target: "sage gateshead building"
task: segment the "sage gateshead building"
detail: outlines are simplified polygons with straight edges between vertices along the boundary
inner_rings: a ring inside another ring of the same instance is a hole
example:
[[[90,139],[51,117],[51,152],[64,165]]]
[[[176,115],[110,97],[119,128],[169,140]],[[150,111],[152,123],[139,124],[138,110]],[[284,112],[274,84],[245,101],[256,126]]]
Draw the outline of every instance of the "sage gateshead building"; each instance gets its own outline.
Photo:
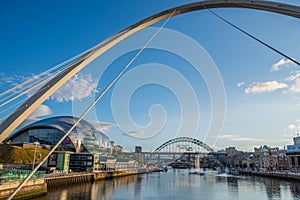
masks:
[[[18,130],[8,137],[7,141],[14,143],[31,143],[38,142],[42,145],[55,145],[63,136],[74,124],[78,119],[73,117],[67,116],[58,116],[37,121]],[[69,151],[77,152],[100,153],[103,155],[107,154],[108,155],[111,153],[112,147],[110,139],[102,132],[96,129],[89,121],[81,120],[79,124],[72,131],[63,141],[59,146]]]

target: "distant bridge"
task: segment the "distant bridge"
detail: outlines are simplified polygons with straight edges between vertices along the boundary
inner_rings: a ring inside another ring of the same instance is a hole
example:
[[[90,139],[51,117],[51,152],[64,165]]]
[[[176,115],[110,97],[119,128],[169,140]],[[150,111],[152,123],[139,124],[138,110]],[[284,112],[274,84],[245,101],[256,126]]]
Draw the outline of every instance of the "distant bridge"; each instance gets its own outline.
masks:
[[[218,153],[212,148],[203,142],[197,139],[188,137],[179,137],[170,140],[166,142],[161,145],[153,152],[143,152],[138,155],[140,161],[149,164],[157,164],[166,165],[175,161],[178,159],[186,159],[193,163],[194,161],[205,157],[209,157],[219,159],[219,156],[223,153]]]
[[[175,138],[168,141],[164,143],[155,150],[154,152],[197,152],[201,153],[200,152],[202,148],[211,153],[213,153],[216,151],[203,142],[197,139],[188,137],[178,137],[180,138]],[[179,151],[182,150],[184,151]]]

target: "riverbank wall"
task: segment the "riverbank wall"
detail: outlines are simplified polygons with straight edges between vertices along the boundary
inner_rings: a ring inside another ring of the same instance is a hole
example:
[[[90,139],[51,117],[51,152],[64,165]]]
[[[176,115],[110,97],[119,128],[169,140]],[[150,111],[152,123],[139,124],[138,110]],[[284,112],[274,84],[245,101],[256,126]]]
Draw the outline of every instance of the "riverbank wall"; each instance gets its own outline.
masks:
[[[300,175],[299,173],[283,172],[267,172],[249,171],[242,171],[244,170],[238,172],[241,174],[253,176],[258,176],[263,177],[274,178],[278,179],[287,180],[300,181]]]
[[[107,172],[98,172],[94,173],[94,181],[102,180],[107,179],[115,178],[124,176],[135,175],[139,174],[138,171],[134,170],[130,171],[123,171]]]
[[[90,182],[91,184],[94,180],[94,173],[78,173],[74,174],[70,173],[72,174],[58,174],[58,176],[55,176],[45,177],[45,181],[47,185],[47,188],[60,187],[58,186],[69,185],[84,183]]]
[[[15,199],[29,199],[33,197],[35,197],[42,196],[47,194],[47,185],[44,178],[40,178],[38,179],[32,179],[28,181],[27,182],[20,190],[16,195],[14,198]],[[0,183],[0,200],[8,198],[13,192],[17,186],[22,182],[20,181],[14,181],[12,182],[4,182]]]
[[[48,176],[44,177],[48,188],[53,188],[58,187],[64,185],[70,185],[84,183],[92,183],[95,181],[102,180],[124,176],[135,175],[139,174],[140,173],[136,170],[131,170],[133,171],[121,171],[103,172],[83,173],[77,173],[59,174],[55,174]]]
[[[137,170],[120,171],[104,172],[82,173],[62,173],[52,174],[46,175],[46,177],[42,179],[30,179],[22,188],[13,199],[29,199],[33,197],[45,195],[47,194],[47,189],[63,186],[86,183],[92,183],[95,181],[116,178],[124,176],[143,174],[144,173],[157,172],[158,170],[139,169]],[[9,196],[20,183],[22,181],[16,181],[12,182],[8,182],[0,183],[0,200],[5,199]]]

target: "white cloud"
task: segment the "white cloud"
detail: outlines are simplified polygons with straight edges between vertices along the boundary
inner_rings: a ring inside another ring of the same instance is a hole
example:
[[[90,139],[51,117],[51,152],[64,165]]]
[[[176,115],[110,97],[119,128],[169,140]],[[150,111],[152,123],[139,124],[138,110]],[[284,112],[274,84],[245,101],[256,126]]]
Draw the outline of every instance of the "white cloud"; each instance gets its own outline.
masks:
[[[217,139],[226,139],[232,141],[245,141],[250,142],[248,141],[253,142],[260,142],[264,143],[277,142],[288,141],[288,139],[270,139],[254,138],[246,137],[242,137],[238,135],[222,135],[217,137],[219,138]]]
[[[298,71],[296,72],[292,75],[287,78],[286,80],[288,81],[292,81],[298,79],[296,78],[300,78],[300,72]]]
[[[296,127],[296,125],[294,124],[290,124],[288,127],[289,130],[294,130]]]
[[[289,124],[285,130],[286,131],[295,133],[296,132],[300,131],[300,120],[295,120],[296,122]]]
[[[134,131],[130,132],[124,134],[131,137],[142,137],[146,134],[145,133],[144,131]]]
[[[54,99],[58,101],[58,102],[62,102],[67,101],[65,102],[71,101],[75,99],[81,100],[82,99],[88,97],[94,93],[92,92],[97,92],[97,87],[98,81],[93,79],[92,74],[80,74],[73,77],[73,78],[68,81],[51,96],[51,99]],[[76,89],[76,91],[74,91],[74,86]]]
[[[289,90],[293,93],[297,93],[300,92],[300,78],[298,78],[294,81],[296,82],[291,86]]]
[[[22,83],[26,81],[34,76],[34,74],[28,74],[22,75],[10,74],[0,73],[1,87],[1,92],[5,92],[10,89],[11,89],[16,86],[17,86]],[[10,94],[18,92],[22,90],[22,91],[27,88],[25,86],[21,86],[16,88],[9,93]]]
[[[291,137],[292,139],[295,135],[294,131],[293,133],[285,133],[283,134],[284,138],[286,138],[290,140],[291,140]]]
[[[52,114],[52,110],[46,105],[41,104],[43,105],[41,105],[26,119],[15,129],[20,129],[36,121],[40,120],[39,118],[44,116],[48,116],[48,115]]]
[[[96,121],[89,121],[89,123],[91,123],[97,130],[101,132],[106,133],[113,127],[118,126],[117,124],[110,123],[106,122]]]
[[[245,93],[249,94],[250,93],[259,93],[275,91],[275,90],[282,89],[288,87],[288,85],[284,83],[280,83],[276,81],[272,81],[268,82],[255,82],[249,87],[245,89]]]
[[[290,81],[294,81],[294,84],[290,87],[289,91],[293,93],[299,93],[300,91],[300,71],[297,71],[295,72],[285,80]]]
[[[219,139],[227,139],[233,141],[259,141],[262,139],[258,139],[246,137],[242,137],[238,135],[222,135],[217,138]]]
[[[43,84],[44,86],[45,80],[43,80],[47,78],[52,75],[49,73],[45,73],[36,75],[32,73],[29,73],[24,75],[10,74],[0,73],[0,85],[1,83],[0,93],[6,97],[4,98],[10,98],[15,95],[20,94],[26,91],[27,92],[23,94],[28,97],[32,96]]]
[[[36,119],[43,116],[47,116],[51,114],[52,114],[52,112],[50,108],[46,105],[43,104],[39,106],[28,118],[29,119]]]
[[[272,71],[278,71],[279,69],[280,68],[284,66],[288,66],[292,64],[294,64],[291,60],[287,59],[282,59],[280,60],[276,63],[272,65],[271,70]]]
[[[238,82],[237,85],[237,87],[240,87],[246,83],[242,82]]]

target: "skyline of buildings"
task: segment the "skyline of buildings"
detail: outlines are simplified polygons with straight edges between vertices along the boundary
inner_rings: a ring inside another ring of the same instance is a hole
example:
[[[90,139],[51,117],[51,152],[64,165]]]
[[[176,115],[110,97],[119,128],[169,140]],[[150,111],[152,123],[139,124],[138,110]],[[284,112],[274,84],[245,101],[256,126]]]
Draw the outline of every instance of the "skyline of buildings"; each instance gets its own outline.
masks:
[[[161,28],[160,32],[129,68],[119,81],[95,107],[95,113],[88,115],[86,120],[106,122],[107,135],[115,141],[126,141],[125,149],[130,151],[135,144],[144,146],[144,149],[150,149],[160,145],[161,141],[180,136],[196,137],[217,149],[222,149],[233,144],[244,150],[249,150],[256,146],[266,144],[283,147],[292,142],[290,138],[299,132],[299,71],[297,66],[230,27],[207,10],[203,10],[172,18],[165,22],[159,23],[125,41],[89,66],[95,69],[87,69],[79,73],[42,104],[28,120],[34,120],[62,115],[79,116],[93,98],[101,92],[116,75],[132,58],[157,30]],[[132,0],[130,3],[119,2],[116,8],[114,2],[106,3],[94,1],[90,4],[82,3],[74,4],[71,11],[68,3],[56,2],[56,9],[48,10],[49,6],[46,2],[32,3],[19,3],[23,6],[16,6],[14,2],[6,2],[1,13],[2,17],[1,25],[3,30],[0,35],[4,48],[0,51],[3,56],[0,62],[1,71],[0,75],[2,92],[29,79],[35,79],[37,75],[66,60],[94,46],[125,27],[155,13],[181,4],[194,2],[190,0],[182,1],[178,0],[158,3]],[[250,33],[287,54],[294,59],[299,60],[299,39],[300,29],[299,20],[281,15],[257,10],[224,8],[213,11]],[[13,106],[4,107],[0,115],[1,121],[21,102],[28,97],[27,95]],[[219,76],[224,86],[216,90],[206,81]],[[195,55],[200,66],[204,66],[200,74],[196,69],[195,63],[191,63],[187,58]],[[300,4],[292,1],[277,1],[283,3]],[[177,43],[182,53],[173,48]],[[213,96],[211,92],[216,92],[220,96]],[[212,61],[208,67],[207,62],[202,61]]]

